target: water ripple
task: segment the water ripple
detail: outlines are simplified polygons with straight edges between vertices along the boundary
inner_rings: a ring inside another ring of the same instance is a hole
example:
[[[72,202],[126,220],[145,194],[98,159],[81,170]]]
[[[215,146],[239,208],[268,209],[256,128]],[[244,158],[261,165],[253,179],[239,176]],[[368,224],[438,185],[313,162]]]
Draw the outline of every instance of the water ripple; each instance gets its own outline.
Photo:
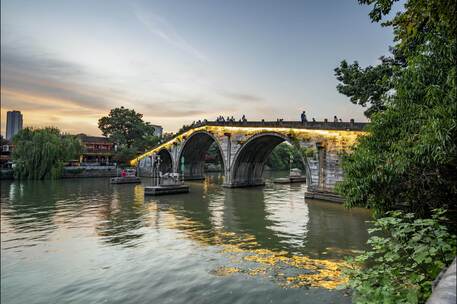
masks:
[[[338,205],[315,201],[305,202],[303,198],[304,185],[276,185],[268,182],[264,188],[240,189],[227,189],[208,181],[203,183],[191,182],[190,194],[158,197],[143,197],[143,185],[110,185],[107,179],[76,179],[68,180],[33,182],[2,182],[1,203],[2,303],[96,303],[100,302],[125,303],[262,303],[269,302],[296,303],[306,297],[317,303],[336,303],[351,302],[343,294],[323,288],[307,289],[284,289],[280,280],[273,279],[281,272],[290,272],[297,286],[314,278],[313,285],[324,275],[290,266],[294,263],[311,267],[329,261],[328,267],[334,267],[331,263],[356,250],[363,249],[367,237],[365,220],[370,216],[365,210],[348,211]],[[267,269],[262,263],[276,263],[278,268]]]

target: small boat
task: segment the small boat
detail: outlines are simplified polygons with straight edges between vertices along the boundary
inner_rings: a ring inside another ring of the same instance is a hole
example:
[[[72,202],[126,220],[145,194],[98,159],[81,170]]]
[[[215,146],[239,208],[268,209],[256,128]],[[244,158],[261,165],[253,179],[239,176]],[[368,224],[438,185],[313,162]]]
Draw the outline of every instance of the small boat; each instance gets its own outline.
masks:
[[[115,177],[110,179],[110,183],[113,184],[126,184],[137,183],[141,183],[141,179],[139,177],[135,176],[125,176],[123,177]]]
[[[141,183],[141,179],[137,176],[136,175],[136,170],[132,169],[126,169],[128,170],[123,170],[121,176],[115,177],[110,179],[110,183],[113,184],[126,184],[137,183]]]
[[[189,186],[184,184],[180,184],[182,185],[178,185],[170,186],[172,185],[166,186],[160,186],[162,185],[156,186],[149,186],[144,188],[144,194],[147,195],[164,195],[169,194],[188,193],[189,191]]]

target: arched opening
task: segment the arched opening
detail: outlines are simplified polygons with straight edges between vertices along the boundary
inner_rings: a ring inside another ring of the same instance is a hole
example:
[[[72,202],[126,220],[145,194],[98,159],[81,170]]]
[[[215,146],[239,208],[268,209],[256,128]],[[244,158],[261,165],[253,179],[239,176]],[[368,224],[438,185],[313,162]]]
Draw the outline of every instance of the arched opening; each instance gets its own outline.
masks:
[[[173,168],[172,163],[172,159],[171,155],[169,151],[165,149],[163,149],[159,151],[160,152],[156,155],[160,157],[160,161],[159,170],[162,174],[174,172],[172,170]]]
[[[220,170],[223,174],[224,164],[220,146],[216,139],[212,134],[205,132],[198,132],[191,135],[186,141],[179,155],[177,166],[178,172],[183,174],[185,180],[204,180],[206,171],[215,171]]]
[[[264,184],[262,177],[265,163],[275,147],[286,140],[286,138],[279,134],[273,133],[266,133],[262,134],[256,135],[247,141],[237,154],[235,157],[235,161],[233,166],[231,180],[231,187],[255,186]]]
[[[306,150],[300,146],[294,145],[287,141],[285,141],[275,147],[267,159],[265,165],[265,169],[273,172],[278,171],[288,171],[291,169],[300,169],[303,173],[306,171],[305,164],[303,161],[303,155]]]

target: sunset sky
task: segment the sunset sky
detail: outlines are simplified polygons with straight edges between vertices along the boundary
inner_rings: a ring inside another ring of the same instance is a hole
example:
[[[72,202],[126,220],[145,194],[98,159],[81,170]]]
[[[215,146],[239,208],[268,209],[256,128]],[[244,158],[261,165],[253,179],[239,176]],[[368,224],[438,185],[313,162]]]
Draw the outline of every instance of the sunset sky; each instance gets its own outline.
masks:
[[[345,120],[352,118],[362,122],[364,109],[350,103],[347,98],[336,91],[337,82],[333,70],[342,59],[357,60],[363,65],[375,64],[380,56],[387,53],[392,40],[391,29],[381,28],[379,24],[372,24],[368,16],[369,7],[358,5],[356,0],[313,1],[218,1],[214,0],[184,1],[92,1],[43,1],[1,0],[1,128],[5,135],[6,110],[19,110],[23,112],[25,126],[57,126],[63,131],[74,133],[100,134],[96,122],[113,107],[124,106],[144,114],[145,120],[164,126],[166,131],[176,131],[181,126],[203,118],[213,120],[220,114],[240,117],[244,113],[249,120],[285,118],[283,120],[298,120],[302,110],[319,120],[337,115]]]

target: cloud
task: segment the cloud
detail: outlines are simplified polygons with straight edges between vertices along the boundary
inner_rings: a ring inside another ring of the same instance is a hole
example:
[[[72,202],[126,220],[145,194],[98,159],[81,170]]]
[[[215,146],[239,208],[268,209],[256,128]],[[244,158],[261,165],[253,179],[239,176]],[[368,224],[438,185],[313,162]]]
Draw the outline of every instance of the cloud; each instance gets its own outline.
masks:
[[[123,95],[111,90],[102,89],[86,83],[95,76],[87,72],[80,66],[73,63],[51,58],[45,55],[38,56],[34,53],[29,53],[5,46],[2,46],[2,56],[1,60],[2,68],[1,83],[2,91],[2,95],[15,96],[16,102],[21,102],[20,95],[24,98],[35,98],[39,105],[56,103],[61,106],[67,106],[71,104],[86,108],[99,110],[107,107],[111,104],[113,100],[121,99]],[[31,99],[22,99],[25,105]]]
[[[9,44],[2,44],[1,49],[2,54],[1,59],[2,65],[7,68],[12,68],[16,70],[28,71],[32,74],[47,72],[41,76],[56,77],[73,77],[78,76],[84,73],[82,67],[76,64],[56,59],[53,58],[51,54],[39,50],[35,48],[28,48],[21,45],[14,46]]]
[[[177,118],[183,118],[188,117],[190,118],[198,116],[202,119],[210,116],[214,111],[214,113],[220,110],[220,106],[217,110],[212,103],[204,100],[188,99],[171,100],[169,99],[158,99],[156,98],[148,102],[143,101],[136,103],[136,108],[146,116],[170,118],[176,117]]]
[[[133,11],[135,16],[138,20],[146,29],[149,32],[181,50],[188,53],[202,61],[207,61],[207,57],[198,50],[188,43],[186,39],[179,35],[170,23],[162,17],[155,14],[142,9],[137,5],[133,5]]]
[[[33,46],[19,47],[5,43],[2,47],[1,95],[2,103],[2,132],[4,128],[6,110],[23,110],[26,125],[41,126],[54,125],[67,132],[82,132],[98,134],[97,122],[100,117],[107,114],[111,108],[123,106],[144,114],[145,119],[156,124],[164,124],[165,128],[177,129],[182,125],[193,120],[214,118],[220,115],[234,115],[239,112],[242,106],[255,112],[262,112],[263,98],[246,92],[232,92],[220,89],[194,75],[185,77],[181,74],[166,74],[163,81],[151,81],[148,74],[142,73],[134,77],[113,75],[102,70],[93,71],[89,68],[76,62],[61,59],[57,56],[42,51],[41,47]]]
[[[261,102],[265,100],[262,97],[250,94],[245,93],[241,93],[231,92],[221,91],[220,94],[221,95],[228,98],[239,101],[257,102]]]

